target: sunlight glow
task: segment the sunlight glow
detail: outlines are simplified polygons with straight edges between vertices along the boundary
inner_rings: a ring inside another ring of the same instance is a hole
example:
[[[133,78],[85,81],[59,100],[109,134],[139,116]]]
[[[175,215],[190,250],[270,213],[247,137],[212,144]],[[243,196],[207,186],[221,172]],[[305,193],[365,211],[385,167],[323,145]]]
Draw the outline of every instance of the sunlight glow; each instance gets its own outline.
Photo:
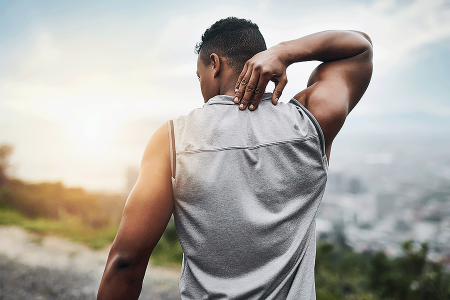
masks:
[[[368,33],[374,44],[374,71],[372,81],[360,104],[353,111],[351,116],[372,115],[386,116],[419,109],[421,113],[443,116],[450,114],[445,88],[431,76],[420,87],[407,76],[412,72],[420,73],[425,62],[422,53],[433,53],[437,43],[443,44],[450,36],[450,8],[445,0],[423,0],[405,1],[379,0],[360,2],[343,2],[323,1],[316,2],[288,1],[282,5],[268,0],[258,1],[258,5],[235,2],[206,5],[195,3],[189,4],[189,10],[180,2],[176,5],[162,4],[151,9],[143,8],[140,2],[108,3],[99,14],[84,13],[95,7],[81,1],[78,5],[61,2],[55,5],[58,9],[48,9],[54,5],[45,0],[22,6],[13,1],[9,12],[0,11],[6,30],[0,32],[0,142],[15,145],[14,163],[18,165],[17,176],[27,180],[60,180],[71,185],[82,185],[97,189],[120,189],[126,168],[138,165],[146,143],[156,129],[167,121],[204,105],[196,76],[196,56],[193,49],[208,25],[221,18],[232,15],[251,19],[259,25],[269,46],[321,30],[334,29],[355,29]],[[305,87],[308,79],[317,62],[308,62],[289,67],[288,74],[289,82],[283,93],[282,101],[287,101]],[[431,104],[424,106],[420,89],[435,91],[427,100]],[[274,84],[269,84],[267,91],[272,91]],[[402,86],[408,92],[397,92]],[[448,68],[444,60],[441,68]]]
[[[76,150],[84,154],[95,155],[99,155],[111,149],[111,143],[114,136],[114,128],[115,122],[105,115],[101,115],[97,111],[96,114],[88,114],[84,116],[74,116],[67,120],[69,124],[71,135],[71,139],[75,146]]]

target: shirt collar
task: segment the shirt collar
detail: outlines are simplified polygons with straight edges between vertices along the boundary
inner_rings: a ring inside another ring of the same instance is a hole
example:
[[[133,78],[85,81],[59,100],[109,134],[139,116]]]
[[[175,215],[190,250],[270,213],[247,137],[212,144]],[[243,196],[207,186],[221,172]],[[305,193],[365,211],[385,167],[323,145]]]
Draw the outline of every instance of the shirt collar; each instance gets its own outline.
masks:
[[[208,100],[204,105],[222,104],[229,105],[236,105],[233,100],[234,100],[234,97],[226,95],[216,95]],[[261,101],[271,100],[272,94],[273,93],[264,93],[262,97]]]

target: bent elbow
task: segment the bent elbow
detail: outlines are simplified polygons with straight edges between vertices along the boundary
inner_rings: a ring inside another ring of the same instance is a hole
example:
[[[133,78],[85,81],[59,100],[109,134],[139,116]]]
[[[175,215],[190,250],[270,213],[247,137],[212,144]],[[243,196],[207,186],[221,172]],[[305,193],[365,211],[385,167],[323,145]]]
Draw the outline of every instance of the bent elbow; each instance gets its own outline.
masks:
[[[373,44],[371,38],[366,33],[362,32],[360,32],[369,43],[370,43],[372,49]]]
[[[115,253],[111,261],[111,267],[115,272],[120,273],[132,273],[136,271],[136,269],[140,269],[140,265],[142,264],[142,258],[134,255],[130,255],[126,253]]]
[[[361,39],[363,51],[361,54],[363,54],[363,58],[364,56],[368,61],[372,61],[373,57],[373,46],[371,38],[365,33],[363,32],[355,31],[363,37],[363,39]]]
[[[362,49],[361,50],[360,54],[363,54],[371,60],[373,55],[373,46],[371,38],[366,33],[359,31],[352,31],[357,34],[358,34],[360,38],[358,40],[358,48]]]
[[[357,31],[353,31],[363,36],[365,39],[366,40],[368,41],[370,45],[369,47],[372,47],[373,45],[372,41],[368,34],[364,33],[366,32]]]
[[[122,271],[129,270],[134,264],[134,262],[132,260],[125,256],[119,254],[113,259],[112,263],[112,267],[116,270],[114,271]]]
[[[99,288],[97,296],[97,300],[104,299],[125,299],[124,295],[128,295],[126,299],[137,299],[140,293],[145,272],[145,268],[138,266],[140,264],[126,256],[118,254],[112,254],[108,260]]]

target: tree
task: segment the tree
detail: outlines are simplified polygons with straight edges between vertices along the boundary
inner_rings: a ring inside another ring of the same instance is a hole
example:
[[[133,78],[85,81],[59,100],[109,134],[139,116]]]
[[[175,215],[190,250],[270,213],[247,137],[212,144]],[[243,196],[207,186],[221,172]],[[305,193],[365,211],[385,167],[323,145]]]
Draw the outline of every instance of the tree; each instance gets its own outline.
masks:
[[[13,150],[13,147],[5,144],[0,146],[0,187],[6,184],[8,181],[7,171],[9,167],[9,159],[11,154]]]
[[[377,253],[371,260],[371,270],[369,273],[369,280],[371,289],[377,292],[382,299],[417,300],[427,299],[448,300],[450,295],[447,287],[450,285],[449,276],[445,274],[440,266],[427,260],[428,248],[427,244],[423,243],[419,250],[414,250],[414,241],[407,241],[402,244],[403,252],[403,256],[392,259],[390,259],[382,252]]]

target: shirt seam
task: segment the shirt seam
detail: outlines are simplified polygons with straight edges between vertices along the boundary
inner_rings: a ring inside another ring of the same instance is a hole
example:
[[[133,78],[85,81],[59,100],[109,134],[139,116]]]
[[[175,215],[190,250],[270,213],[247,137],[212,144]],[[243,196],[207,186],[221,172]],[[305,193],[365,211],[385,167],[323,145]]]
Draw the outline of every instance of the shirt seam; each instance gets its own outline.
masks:
[[[246,150],[244,149],[252,150],[264,147],[283,144],[294,143],[302,142],[319,137],[317,135],[313,135],[305,138],[295,139],[294,139],[264,143],[252,146],[234,146],[224,147],[209,149],[198,149],[190,150],[176,151],[177,154],[191,154],[205,152],[217,152],[231,150]]]

